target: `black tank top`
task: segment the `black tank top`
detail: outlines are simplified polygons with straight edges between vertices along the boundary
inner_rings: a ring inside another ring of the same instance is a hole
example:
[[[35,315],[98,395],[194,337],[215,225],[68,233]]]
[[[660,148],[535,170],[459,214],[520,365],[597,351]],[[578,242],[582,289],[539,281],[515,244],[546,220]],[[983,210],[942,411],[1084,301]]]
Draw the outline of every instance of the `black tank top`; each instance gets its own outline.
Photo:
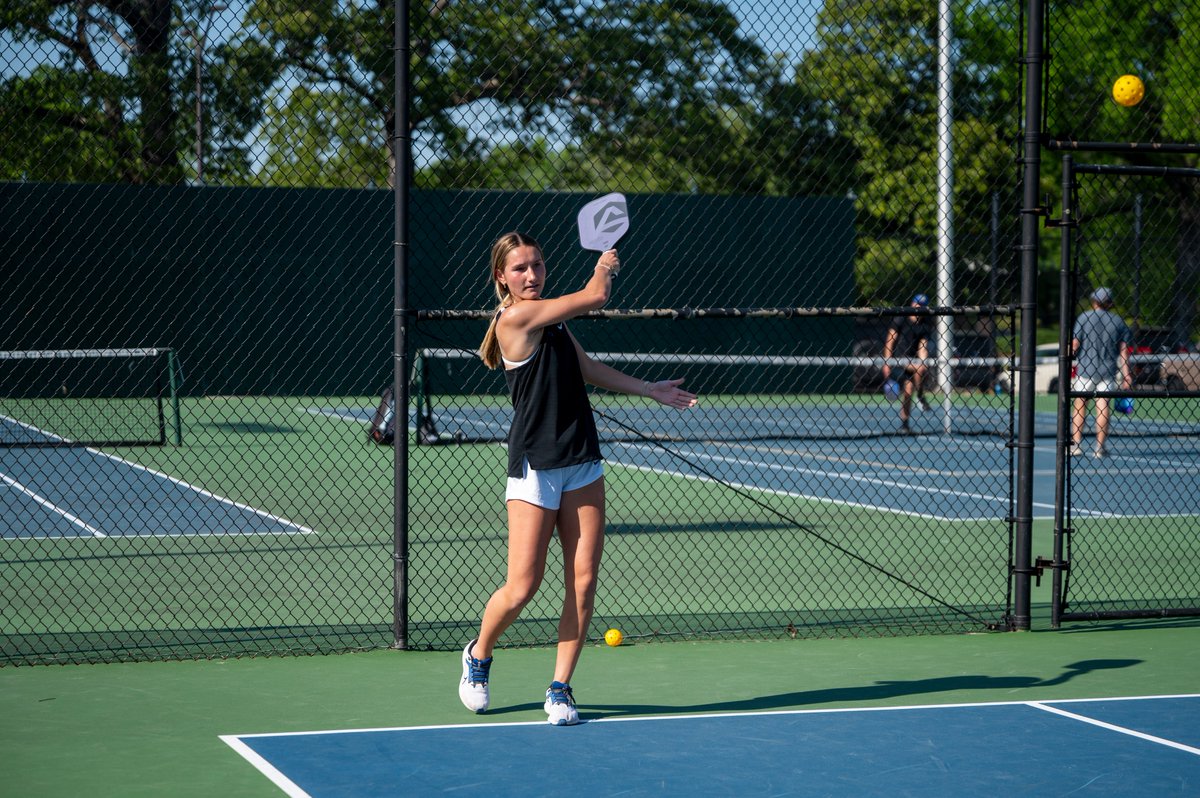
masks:
[[[505,372],[514,412],[509,434],[509,476],[521,477],[524,459],[536,470],[566,467],[601,460],[598,437],[576,350],[563,323],[544,328],[541,343],[530,360]]]

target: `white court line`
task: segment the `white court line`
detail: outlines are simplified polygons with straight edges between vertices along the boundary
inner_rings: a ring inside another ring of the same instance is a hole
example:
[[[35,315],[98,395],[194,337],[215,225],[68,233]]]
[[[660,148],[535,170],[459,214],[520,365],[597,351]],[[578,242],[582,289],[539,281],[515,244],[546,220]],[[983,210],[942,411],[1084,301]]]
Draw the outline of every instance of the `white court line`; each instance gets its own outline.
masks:
[[[940,494],[953,497],[963,497],[1007,504],[1007,497],[934,488],[916,483],[882,479],[849,473],[806,468],[738,458],[728,458],[689,451],[681,455],[783,471],[790,471],[813,476],[861,482],[911,491]],[[946,521],[988,520],[977,516],[968,518],[950,517],[918,512],[910,512],[892,508],[793,492],[776,490],[737,483],[730,483],[743,487],[781,495],[785,495],[850,506]],[[1073,515],[1105,519],[1164,517],[1195,517],[1188,513],[1149,513],[1139,512],[1131,516],[1114,512],[1075,507],[1071,509]],[[610,444],[606,446],[625,446],[652,450],[656,448],[650,444],[630,443]],[[1031,507],[1054,511],[1053,503],[1034,501]],[[688,476],[677,472],[664,470],[659,473]],[[742,444],[730,444],[738,448],[749,448]],[[1038,516],[1045,519],[1051,516]]]
[[[948,470],[932,467],[918,466],[878,459],[859,458],[852,455],[829,454],[827,448],[816,449],[757,443],[729,443],[731,448],[767,453],[837,464],[852,465],[924,476],[977,477],[1007,478],[1009,467],[999,468]],[[976,449],[969,449],[966,451],[979,451]]]
[[[721,479],[720,482],[713,478],[704,475],[683,473],[679,471],[641,465],[609,458],[606,462],[612,465],[639,471],[712,484],[726,484],[736,488],[771,495],[813,501],[818,503],[852,507],[858,509],[865,509],[905,516],[949,522],[990,520],[985,518],[974,517],[966,518],[954,518],[934,515],[884,506],[873,505],[765,487]]]
[[[1018,700],[983,702],[961,702],[941,704],[821,708],[811,709],[708,713],[607,717],[586,720],[585,723],[606,723],[673,721],[687,721],[699,719],[861,713],[974,708],[1006,707],[1093,702],[1152,700],[1165,699],[1200,699],[1200,694],[1178,694],[1067,699],[1048,699],[1036,702]],[[243,739],[346,734],[381,732],[518,727],[532,726],[546,727],[546,720],[531,721],[484,722],[427,725],[317,730],[272,733],[268,732],[221,735],[220,739]]]
[[[1007,466],[992,468],[950,470],[932,467],[904,465],[883,460],[858,459],[851,455],[830,455],[828,449],[753,443],[737,443],[731,442],[727,444],[742,449],[768,452],[839,463],[874,466],[882,468],[892,468],[915,474],[957,477],[1007,477],[1009,470]],[[1139,468],[1137,473],[1162,476],[1185,475],[1191,476],[1197,473],[1196,467],[1181,463],[1149,468]],[[1105,460],[1131,460],[1139,464],[1155,462],[1151,459],[1111,454]],[[1053,477],[1057,474],[1055,468],[1040,468],[1032,470],[1033,476]],[[975,453],[982,451],[977,447],[955,447],[954,451]],[[939,450],[949,450],[944,441],[939,439]],[[1127,468],[1111,469],[1111,472],[1127,473]],[[1089,462],[1095,462],[1090,458],[1084,458]]]
[[[305,410],[308,414],[341,420],[368,424],[372,421],[370,414],[363,418],[349,414],[343,410],[334,409],[314,408],[310,407]],[[415,429],[410,426],[410,430]],[[365,411],[369,413],[374,411]]]
[[[134,469],[142,471],[196,493],[207,498],[250,512],[263,518],[290,527],[301,534],[318,534],[315,530],[281,517],[243,503],[221,496],[172,476],[137,463],[100,451],[88,448],[88,451]],[[172,536],[168,532],[165,536]]]
[[[877,505],[766,487],[720,479],[734,487],[768,494],[814,501],[820,503],[857,508],[947,522],[989,520],[980,516],[954,517],[900,509],[895,507]],[[641,471],[717,484],[717,480],[708,476],[688,474],[675,470],[641,465],[623,460],[608,458],[612,464]],[[818,476],[831,476],[843,479],[849,478],[872,481],[864,477],[854,477],[839,473],[779,466],[786,469]],[[628,447],[654,452],[658,447],[652,443],[610,442],[604,445],[609,448]],[[937,491],[956,497],[968,497],[1007,504],[1007,498],[947,491]],[[876,481],[883,486],[922,490],[923,486],[900,482]],[[773,464],[734,458],[726,458],[727,462],[764,466],[775,468]],[[489,422],[470,420],[472,426],[481,426],[490,431],[495,431],[495,425]],[[1034,502],[1035,507],[1052,510],[1054,505]],[[1080,514],[1110,517],[1106,514],[1080,510]],[[680,456],[713,457],[687,451]],[[730,444],[745,448],[739,444]]]
[[[951,517],[845,500],[771,488],[721,479],[720,481],[736,488],[774,495],[808,500],[826,504],[838,505],[948,522],[988,520],[978,517]],[[609,457],[608,463],[640,471],[710,483],[719,484],[716,479],[702,475],[687,474],[676,470],[642,465]],[[609,442],[604,444],[610,450],[620,447],[627,447],[649,451],[654,451],[658,448],[652,444],[631,443],[627,442],[615,443]],[[471,420],[472,425],[481,426],[490,431],[495,431],[495,424]],[[985,499],[1007,502],[996,497],[979,496]],[[746,464],[746,460],[732,459],[731,462]],[[972,494],[953,493],[954,496],[972,496]],[[751,461],[751,465],[770,465]],[[904,487],[911,487],[902,483],[892,484]],[[680,456],[692,456],[694,452],[689,452]],[[352,420],[337,413],[336,417]],[[808,471],[813,474],[829,473]],[[1036,505],[1050,507],[1053,505]]]
[[[1028,706],[1046,711],[1112,731],[1114,731],[1197,755],[1200,755],[1200,749],[1155,736],[1074,713],[1038,702],[1027,702]]]
[[[774,495],[813,501],[820,503],[855,507],[913,517],[928,518],[948,522],[980,519],[967,519],[936,516],[884,506],[877,506],[811,495],[723,480],[721,481],[736,488]],[[675,470],[641,465],[616,458],[609,457],[605,461],[611,465],[633,470],[713,484],[720,484],[712,478],[703,475],[689,474]],[[361,422],[367,420],[335,411],[325,411],[309,409],[310,413],[319,414],[348,421]],[[470,419],[465,422],[496,434],[497,426],[490,422]],[[621,446],[640,447],[652,450],[654,448],[643,444],[621,443],[604,443],[609,449]],[[409,426],[409,431],[416,431],[414,426]]]
[[[301,534],[318,534],[314,530],[281,517],[216,494],[164,473],[91,447],[82,447],[88,452],[154,476],[213,500],[245,510],[268,520],[293,528]],[[60,441],[69,442],[67,439],[12,418],[0,414],[0,420],[8,421],[47,437]],[[174,537],[167,532],[164,537]]]
[[[947,522],[990,520],[981,516],[953,517],[827,497],[723,480],[736,488],[830,504]],[[948,496],[972,498],[1007,505],[1007,497],[931,489],[919,484],[890,480],[882,480],[849,474],[792,467],[777,466],[809,475],[872,482],[882,486],[908,490],[941,493]],[[609,459],[612,464],[645,472],[715,483],[713,478],[682,473],[676,470],[641,465],[623,460]],[[1072,509],[1073,515],[1106,519],[1117,519],[1131,517],[1123,514],[1077,507]],[[307,412],[360,423],[369,423],[369,419],[348,415],[342,412],[309,408]],[[495,423],[484,420],[466,419],[464,423],[497,434],[504,432]],[[1138,513],[1132,517],[1144,518],[1195,517],[1187,513]],[[790,450],[729,442],[727,446],[745,449],[763,449],[788,454]],[[610,443],[606,447],[628,446],[653,451],[656,445],[627,442]],[[1054,503],[1032,502],[1032,508],[1047,510],[1050,514],[1036,517],[1040,519],[1052,518]],[[968,443],[961,451],[979,451],[981,447],[974,444],[974,438],[952,437],[954,441]],[[761,461],[734,458],[725,460],[753,466],[778,467]],[[960,476],[962,472],[947,472],[930,468],[930,474]],[[1050,478],[1057,473],[1053,470],[1040,470],[1034,473]],[[1164,469],[1149,472],[1167,475],[1177,472]],[[1003,474],[1003,471],[985,471],[984,474]],[[1182,467],[1180,473],[1192,474],[1191,470]],[[796,451],[797,456],[804,456],[804,452]],[[415,432],[415,427],[410,425],[408,429]],[[604,427],[598,420],[597,427]]]
[[[305,791],[285,776],[265,759],[244,743],[236,735],[220,735],[219,739],[228,745],[244,758],[285,793],[292,798],[311,798],[310,794]]]
[[[1048,704],[1169,699],[1197,699],[1200,694],[1181,694],[1028,701],[972,702],[892,706],[846,707],[797,710],[783,710],[618,717],[604,717],[584,721],[585,724],[676,722],[719,718],[751,718],[761,716],[787,716],[889,712],[912,710],[940,710],[1022,706],[1051,712],[1195,754],[1200,754],[1200,750],[1178,743],[1098,721],[1053,707]],[[545,720],[535,721],[489,722],[320,730],[273,733],[256,733],[219,735],[219,738],[292,798],[311,798],[308,794],[244,742],[244,739],[373,733],[412,732],[467,729],[485,729],[492,730],[516,727],[546,727]]]
[[[106,538],[106,534],[67,511],[59,507],[30,489],[5,474],[0,473],[0,479],[44,507],[61,516],[73,524],[81,528],[93,537]]]
[[[760,460],[749,460],[692,452],[687,452],[688,456],[724,463],[733,463],[772,470],[876,485],[889,488],[899,488],[910,491],[956,497],[964,497],[999,503],[1007,507],[1008,498],[984,494],[948,490],[940,488],[932,488],[924,485],[839,472],[768,463]],[[1052,508],[1052,505],[1034,502],[1035,507]],[[844,502],[848,505],[870,507],[854,502]],[[921,513],[921,517],[937,517]],[[641,444],[627,444],[633,446],[644,446]]]

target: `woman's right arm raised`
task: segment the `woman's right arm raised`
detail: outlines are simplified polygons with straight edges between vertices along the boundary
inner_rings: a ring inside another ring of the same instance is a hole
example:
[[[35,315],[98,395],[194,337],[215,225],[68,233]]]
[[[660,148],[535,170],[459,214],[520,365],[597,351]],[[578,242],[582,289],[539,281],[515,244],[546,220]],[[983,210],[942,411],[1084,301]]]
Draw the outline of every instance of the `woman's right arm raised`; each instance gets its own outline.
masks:
[[[570,319],[583,313],[603,307],[610,298],[613,278],[619,270],[620,263],[615,250],[608,250],[601,255],[589,280],[581,290],[556,298],[518,303],[508,308],[501,317],[501,323],[508,331],[516,333],[527,332],[556,324]]]

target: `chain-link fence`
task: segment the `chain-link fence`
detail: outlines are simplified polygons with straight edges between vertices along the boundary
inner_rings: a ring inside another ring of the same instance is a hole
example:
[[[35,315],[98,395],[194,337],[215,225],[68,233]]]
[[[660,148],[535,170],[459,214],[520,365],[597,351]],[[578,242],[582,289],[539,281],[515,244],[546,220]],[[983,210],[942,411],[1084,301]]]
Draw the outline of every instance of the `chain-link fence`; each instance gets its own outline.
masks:
[[[879,353],[890,324],[906,329],[908,317],[841,318],[818,314],[801,318],[646,318],[613,314],[571,324],[571,330],[594,357],[643,379],[681,378],[703,392],[699,406],[680,413],[642,398],[599,392],[592,399],[607,467],[608,526],[594,629],[621,628],[628,637],[761,636],[962,631],[1004,625],[1010,553],[1012,396],[996,388],[1009,378],[1002,359],[964,356],[950,359],[955,388],[951,396],[939,394],[932,373],[940,362],[913,358],[897,348],[890,360]],[[436,346],[419,349],[418,442],[412,457],[411,569],[417,574],[408,632],[411,645],[447,648],[470,638],[488,594],[504,580],[507,522],[503,512],[505,452],[509,413],[501,379],[478,362],[476,338],[454,335],[432,321],[420,324],[419,340]],[[561,598],[556,589],[544,589],[505,637],[511,644],[554,641]],[[849,356],[855,334],[867,334],[875,352]],[[987,331],[992,320],[949,318]],[[986,335],[963,331],[962,341],[989,341]],[[889,363],[898,381],[885,380],[882,368]],[[558,575],[562,564],[553,557],[547,572]],[[427,581],[456,588],[430,591]]]
[[[1064,322],[1062,345],[1072,353],[1067,389],[1060,392],[1060,477],[1065,497],[1056,529],[1055,567],[1054,622],[1112,617],[1163,617],[1176,614],[1200,615],[1200,552],[1196,534],[1200,508],[1200,352],[1188,341],[1195,322],[1195,295],[1200,228],[1188,216],[1186,197],[1194,196],[1200,169],[1080,164],[1067,155],[1064,162],[1064,219],[1069,218],[1062,275],[1074,314]]]
[[[637,401],[594,393],[595,407],[629,429],[608,443],[611,526],[599,612],[636,634],[812,634],[976,628],[1003,622],[1009,606],[1014,366],[1021,210],[1020,183],[1025,9],[1010,3],[905,4],[888,0],[811,4],[508,1],[330,5],[136,0],[125,3],[20,3],[0,13],[0,241],[7,291],[0,295],[0,496],[3,662],[55,662],[345,650],[394,644],[406,601],[409,645],[460,645],[504,567],[501,447],[506,401],[497,377],[461,354],[478,346],[493,299],[486,279],[489,242],[514,227],[540,238],[557,292],[580,286],[596,256],[579,250],[573,215],[588,198],[624,191],[633,219],[611,308],[664,310],[574,321],[580,343],[637,375],[678,369],[705,403],[677,430]],[[1058,135],[1071,98],[1106,96],[1113,66],[1142,75],[1147,132],[1111,133],[1107,105],[1061,137],[1194,141],[1194,13],[1182,1],[1138,12],[1127,42],[1092,29],[1099,4],[1052,6],[1045,137]],[[368,443],[366,431],[394,371],[395,306],[406,303],[413,324],[399,361],[414,366],[405,510],[395,517],[393,450]],[[889,401],[882,361],[889,325],[917,294],[928,295],[929,351],[890,366],[921,373],[925,394]],[[394,296],[395,175],[406,175],[407,269],[402,303]],[[510,642],[551,639],[551,587]],[[1039,320],[1057,322],[1057,267],[1047,248]],[[393,42],[397,7],[407,11],[409,41]],[[397,86],[394,52],[409,54],[408,84]],[[640,438],[663,433],[664,443],[693,466]],[[897,436],[904,404],[917,435]],[[1097,57],[1086,64],[1064,56],[1075,45]],[[801,311],[756,317],[745,309],[771,307]]]
[[[1058,493],[1054,557],[1042,563],[1054,568],[1052,623],[1089,618],[1197,614],[1199,589],[1194,578],[1198,554],[1191,542],[1198,527],[1196,467],[1197,398],[1185,377],[1197,350],[1200,230],[1196,169],[1200,149],[1195,41],[1200,15],[1191,3],[1143,5],[1121,9],[1121,25],[1106,23],[1114,10],[1086,3],[1049,4],[1046,19],[1046,74],[1043,141],[1051,150],[1076,152],[1063,160],[1060,335],[1061,365],[1058,417]],[[1116,350],[1109,346],[1116,316],[1124,321],[1127,359],[1109,363]],[[1097,345],[1106,353],[1098,364]]]
[[[1195,39],[1200,17],[1192,4],[1184,2],[1120,5],[1079,1],[1046,3],[1045,97],[1043,131],[1051,147],[1121,153],[1124,159],[1140,160],[1165,152],[1196,152],[1197,135],[1196,56]]]

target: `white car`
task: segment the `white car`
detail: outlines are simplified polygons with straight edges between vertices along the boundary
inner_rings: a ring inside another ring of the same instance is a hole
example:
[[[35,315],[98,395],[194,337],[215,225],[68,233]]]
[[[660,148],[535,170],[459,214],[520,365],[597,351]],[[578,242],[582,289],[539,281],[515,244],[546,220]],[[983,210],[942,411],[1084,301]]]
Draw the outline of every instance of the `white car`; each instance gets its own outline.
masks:
[[[1038,345],[1035,350],[1035,393],[1044,393],[1057,394],[1059,370],[1059,343],[1049,343]]]
[[[1035,368],[1034,387],[1037,394],[1057,392],[1058,374],[1059,365],[1058,360],[1059,347],[1057,343],[1048,343],[1035,346]],[[1019,368],[1020,363],[1018,359],[1015,365]]]

